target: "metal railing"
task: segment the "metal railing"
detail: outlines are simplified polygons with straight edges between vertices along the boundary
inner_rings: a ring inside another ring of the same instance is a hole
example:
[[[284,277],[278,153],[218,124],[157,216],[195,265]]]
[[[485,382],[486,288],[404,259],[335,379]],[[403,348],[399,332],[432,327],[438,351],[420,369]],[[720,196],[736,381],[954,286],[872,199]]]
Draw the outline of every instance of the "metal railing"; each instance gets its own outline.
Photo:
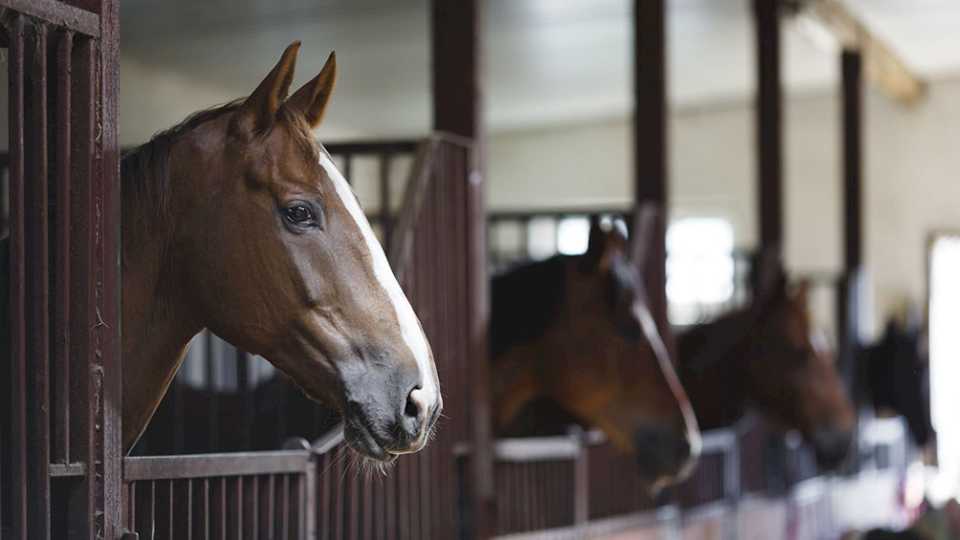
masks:
[[[749,532],[755,537],[823,539],[837,536],[845,524],[833,508],[835,486],[842,485],[845,494],[860,483],[868,484],[877,477],[877,470],[864,471],[861,475],[834,478],[829,476],[797,477],[775,491],[745,490],[740,479],[762,464],[744,459],[741,446],[745,433],[735,429],[704,431],[701,464],[690,478],[655,500],[633,491],[638,483],[631,457],[617,455],[599,431],[584,432],[574,427],[566,436],[498,440],[494,446],[498,510],[495,530],[498,537],[513,540],[547,538],[584,538],[626,532],[643,532],[660,537],[718,537],[734,540]],[[905,444],[905,432],[894,422],[885,420],[867,429],[879,452],[900,457],[899,449]],[[906,461],[890,460],[883,472],[895,477],[906,467]],[[460,460],[469,460],[470,446],[464,445],[456,448]]]
[[[297,539],[314,538],[316,534],[315,516],[312,512],[316,471],[313,452],[306,450],[268,452],[138,457],[124,459],[124,523],[128,530],[139,534],[139,540],[228,538],[245,539]]]

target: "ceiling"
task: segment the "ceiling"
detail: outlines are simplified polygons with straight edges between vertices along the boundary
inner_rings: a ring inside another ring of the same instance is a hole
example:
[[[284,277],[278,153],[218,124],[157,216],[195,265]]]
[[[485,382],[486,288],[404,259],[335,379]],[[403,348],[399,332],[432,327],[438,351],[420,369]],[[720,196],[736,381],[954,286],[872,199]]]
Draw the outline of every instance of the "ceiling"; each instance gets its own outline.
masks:
[[[186,112],[249,93],[291,40],[303,40],[297,83],[317,73],[330,50],[336,49],[341,78],[326,129],[329,137],[412,134],[429,129],[429,42],[426,0],[165,0],[124,0],[122,8],[122,111],[144,119],[127,132],[140,137],[181,118]],[[487,0],[484,16],[487,118],[492,130],[538,127],[626,116],[630,110],[630,0]],[[752,30],[748,0],[669,0],[669,95],[674,106],[692,106],[742,99],[752,91]],[[960,4],[954,0],[846,0],[848,5],[897,50],[916,71],[927,77],[940,77],[960,70]],[[784,46],[785,82],[791,93],[826,88],[835,83],[836,58],[829,42],[808,26],[790,22],[786,27]]]

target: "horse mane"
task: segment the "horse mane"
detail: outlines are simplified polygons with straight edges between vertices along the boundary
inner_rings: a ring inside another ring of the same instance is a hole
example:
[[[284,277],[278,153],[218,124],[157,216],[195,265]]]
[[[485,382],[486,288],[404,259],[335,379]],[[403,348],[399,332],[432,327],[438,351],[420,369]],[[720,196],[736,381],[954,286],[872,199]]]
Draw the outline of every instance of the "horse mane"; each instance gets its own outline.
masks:
[[[169,213],[170,191],[170,156],[174,144],[187,133],[202,124],[216,119],[225,114],[234,112],[241,107],[246,98],[238,98],[223,104],[195,112],[176,125],[156,133],[149,141],[124,153],[121,160],[122,194],[126,208],[128,202],[145,214],[136,217],[145,222],[149,228],[153,223],[164,222]],[[314,140],[310,129],[303,117],[286,107],[279,107],[277,117],[293,127],[293,133],[299,145],[312,161],[316,160],[319,145]],[[264,137],[270,130],[255,135]]]
[[[722,315],[711,321],[694,326],[677,336],[678,357],[681,361],[680,370],[692,372],[700,371],[713,364],[724,359],[734,353],[746,336],[752,322],[751,309],[748,307],[735,310]]]
[[[566,269],[569,256],[558,255],[543,261],[521,264],[494,277],[491,282],[490,351],[494,359],[513,346],[532,340],[542,335],[556,319],[566,298]]]

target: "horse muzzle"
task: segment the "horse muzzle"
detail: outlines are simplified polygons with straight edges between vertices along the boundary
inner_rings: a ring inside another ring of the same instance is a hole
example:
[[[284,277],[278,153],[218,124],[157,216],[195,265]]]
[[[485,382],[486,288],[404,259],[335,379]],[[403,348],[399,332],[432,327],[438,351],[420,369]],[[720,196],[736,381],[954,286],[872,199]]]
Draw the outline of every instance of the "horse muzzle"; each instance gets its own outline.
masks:
[[[699,442],[693,442],[684,430],[671,429],[667,427],[657,427],[651,426],[639,428],[635,433],[634,440],[638,467],[641,475],[657,488],[682,480],[690,473],[699,456]]]
[[[355,381],[346,381],[347,399],[343,413],[345,438],[352,448],[365,456],[382,461],[392,461],[398,455],[417,452],[425,446],[442,410],[442,402],[438,393],[425,391],[419,373],[415,370],[399,369],[388,372],[373,367]]]

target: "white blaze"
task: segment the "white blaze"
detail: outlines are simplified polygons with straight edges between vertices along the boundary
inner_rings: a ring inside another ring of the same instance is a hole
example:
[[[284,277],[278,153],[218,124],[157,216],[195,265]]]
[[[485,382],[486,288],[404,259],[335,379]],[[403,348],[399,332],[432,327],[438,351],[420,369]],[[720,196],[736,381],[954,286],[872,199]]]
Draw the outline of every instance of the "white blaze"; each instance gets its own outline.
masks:
[[[438,388],[429,346],[418,319],[391,269],[387,258],[352,190],[347,182],[325,151],[321,150],[319,163],[333,182],[337,194],[359,228],[369,251],[375,276],[392,303],[405,343],[415,358],[420,372],[422,389],[414,395],[415,400],[421,401],[422,414],[427,414],[438,398]]]

